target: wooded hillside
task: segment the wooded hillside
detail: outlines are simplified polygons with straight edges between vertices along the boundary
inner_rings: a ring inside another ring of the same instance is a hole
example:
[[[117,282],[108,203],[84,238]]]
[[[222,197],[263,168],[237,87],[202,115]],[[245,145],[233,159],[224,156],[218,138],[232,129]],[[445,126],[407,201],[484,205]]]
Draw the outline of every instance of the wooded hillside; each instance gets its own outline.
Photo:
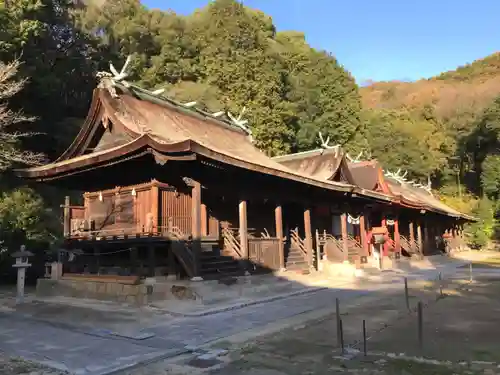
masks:
[[[363,151],[363,158],[376,157],[388,169],[407,169],[409,177],[424,183],[431,179],[435,188],[455,199],[456,205],[468,209],[468,203],[460,206],[469,192],[476,194],[486,192],[493,200],[498,196],[500,161],[496,155],[497,134],[500,129],[500,100],[494,101],[500,91],[500,75],[495,74],[500,57],[495,55],[432,79],[409,83],[396,82],[376,83],[360,90],[350,73],[329,53],[311,48],[300,31],[277,31],[271,18],[260,11],[246,7],[234,0],[217,0],[188,16],[144,8],[138,0],[73,1],[69,0],[9,0],[0,0],[0,61],[7,63],[17,59],[21,64],[16,78],[23,81],[23,88],[15,95],[1,95],[5,88],[0,85],[0,100],[11,112],[20,110],[35,121],[21,124],[30,136],[10,142],[10,146],[21,152],[29,151],[34,155],[44,154],[52,160],[68,146],[80,126],[88,108],[97,72],[109,69],[109,61],[120,67],[128,56],[132,56],[132,76],[127,79],[149,89],[166,88],[165,95],[183,102],[197,101],[197,107],[213,112],[228,111],[237,116],[245,109],[244,117],[248,119],[258,146],[271,156],[319,147],[319,131],[354,154]],[[4,194],[0,201],[0,218],[4,218],[2,239],[5,243],[26,237],[39,239],[33,218],[45,216],[58,219],[57,205],[62,201],[62,192],[38,186],[35,193],[4,173],[0,179]],[[56,221],[44,238],[52,242],[60,227]],[[27,219],[12,224],[12,209],[32,210],[14,217]],[[13,227],[19,234],[15,240],[8,239]],[[35,198],[48,204],[26,205]],[[0,129],[12,133],[19,129]],[[8,167],[19,165],[15,159]]]

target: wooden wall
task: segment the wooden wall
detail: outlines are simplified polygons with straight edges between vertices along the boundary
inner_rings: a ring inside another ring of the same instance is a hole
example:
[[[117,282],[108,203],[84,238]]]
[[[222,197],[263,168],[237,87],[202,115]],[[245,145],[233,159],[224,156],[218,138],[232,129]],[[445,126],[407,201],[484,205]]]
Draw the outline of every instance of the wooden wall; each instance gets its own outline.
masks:
[[[160,189],[159,200],[160,198],[159,209],[159,227],[167,227],[169,218],[172,218],[172,224],[185,234],[190,234],[192,231],[192,199],[190,193],[187,191],[179,191],[174,188],[166,186],[162,186]]]

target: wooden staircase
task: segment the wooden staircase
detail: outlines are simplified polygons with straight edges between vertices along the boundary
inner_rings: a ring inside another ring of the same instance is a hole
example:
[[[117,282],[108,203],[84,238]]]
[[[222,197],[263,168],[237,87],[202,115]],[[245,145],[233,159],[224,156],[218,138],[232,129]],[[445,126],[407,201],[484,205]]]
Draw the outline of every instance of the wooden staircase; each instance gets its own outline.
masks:
[[[297,229],[290,231],[290,241],[289,246],[286,247],[285,258],[285,269],[296,272],[305,274],[309,273],[309,268],[306,260],[307,258],[307,252],[305,246],[304,241],[299,235]]]
[[[234,257],[231,253],[222,251],[220,250],[220,246],[218,242],[202,242],[201,263],[201,277],[204,279],[218,279],[233,276],[244,276],[244,270],[239,260]]]
[[[362,254],[363,249],[361,243],[351,236],[348,235],[347,239],[348,245],[348,261],[352,264],[356,264],[356,261],[360,259],[360,254]]]
[[[406,236],[400,235],[400,241],[401,249],[405,252],[411,257],[418,258],[422,258],[423,256],[416,241],[412,241],[408,238]]]

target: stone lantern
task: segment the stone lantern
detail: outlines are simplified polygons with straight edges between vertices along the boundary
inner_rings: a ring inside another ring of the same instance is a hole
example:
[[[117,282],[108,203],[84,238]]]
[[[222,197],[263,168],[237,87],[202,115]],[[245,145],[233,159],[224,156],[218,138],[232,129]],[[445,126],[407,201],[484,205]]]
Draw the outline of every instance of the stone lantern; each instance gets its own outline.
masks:
[[[28,262],[28,258],[34,255],[34,254],[26,250],[26,246],[21,244],[20,250],[10,255],[16,260],[14,266],[12,267],[17,268],[17,294],[16,303],[24,303],[24,291],[25,281],[26,269],[32,265]]]

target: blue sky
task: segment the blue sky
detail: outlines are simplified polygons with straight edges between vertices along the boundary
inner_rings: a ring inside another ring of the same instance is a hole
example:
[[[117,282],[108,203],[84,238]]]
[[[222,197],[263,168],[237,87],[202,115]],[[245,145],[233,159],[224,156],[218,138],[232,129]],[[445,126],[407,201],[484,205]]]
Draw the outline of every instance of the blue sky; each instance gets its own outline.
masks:
[[[500,0],[494,0],[328,0],[244,0],[244,4],[263,11],[272,17],[278,30],[296,30],[305,32],[307,40],[313,47],[329,51],[361,82],[368,80],[416,79],[432,76],[500,50],[500,24],[497,19],[500,12]],[[209,0],[142,0],[145,5],[151,8],[171,9],[181,14],[187,14],[207,4]]]

